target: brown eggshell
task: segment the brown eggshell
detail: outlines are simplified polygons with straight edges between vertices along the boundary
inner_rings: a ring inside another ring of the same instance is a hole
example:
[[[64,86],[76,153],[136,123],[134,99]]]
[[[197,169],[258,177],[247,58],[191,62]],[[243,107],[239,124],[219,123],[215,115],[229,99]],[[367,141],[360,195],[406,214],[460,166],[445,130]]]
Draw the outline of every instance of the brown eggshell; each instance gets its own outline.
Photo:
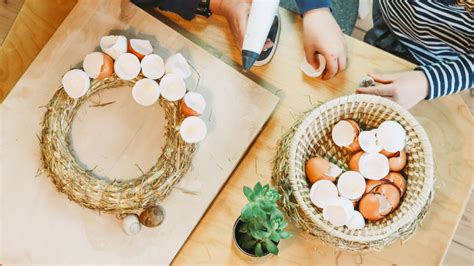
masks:
[[[385,180],[391,183],[397,187],[399,189],[401,196],[403,196],[406,190],[406,181],[404,177],[400,174],[395,172],[391,172],[382,180]]]
[[[353,142],[349,146],[345,147],[349,152],[354,153],[360,151],[361,149],[358,139],[358,136],[356,136]]]
[[[349,119],[345,120],[348,121],[352,126],[356,132],[356,134],[357,136],[360,132],[360,128],[357,122],[353,120]]]
[[[139,216],[139,220],[142,225],[149,227],[155,227],[160,225],[163,221],[165,217],[164,209],[160,206],[156,205],[158,206],[153,206],[148,208],[142,212]]]
[[[376,187],[373,191],[380,194],[385,196],[389,202],[392,207],[392,210],[398,207],[400,200],[401,195],[399,190],[395,185],[388,183],[384,184],[382,184]]]
[[[97,78],[98,80],[102,80],[111,76],[114,72],[114,62],[112,58],[108,55],[104,53],[103,52],[103,57],[104,61],[101,68],[100,72]]]
[[[349,162],[349,170],[358,172],[359,170],[359,162],[360,158],[363,154],[364,153],[363,151],[359,151],[353,155],[352,156]]]
[[[180,103],[181,103],[181,112],[186,116],[197,116],[202,115],[199,113],[195,110],[187,106],[186,102],[185,102],[184,98],[183,98]]]
[[[140,61],[144,58],[145,55],[142,54],[138,52],[134,49],[133,48],[130,41],[128,41],[128,51],[136,56],[137,56]]]
[[[306,164],[306,174],[309,181],[312,184],[319,180],[323,179],[332,181],[333,183],[336,179],[336,177],[332,177],[328,176],[325,175],[326,171],[328,170],[330,166],[330,162],[320,157],[314,157],[310,159],[309,159]]]
[[[386,183],[386,181],[382,180],[366,180],[366,188],[365,193],[369,193],[370,192],[376,187],[379,185]]]
[[[397,153],[395,152],[389,152],[383,149],[381,149],[383,150],[379,152],[384,155],[388,158],[394,157],[393,156]]]
[[[390,171],[397,172],[401,171],[406,165],[407,161],[406,151],[402,150],[401,151],[396,153],[393,157],[389,158],[389,163]]]
[[[365,219],[369,220],[370,221],[377,221],[383,218],[384,216],[380,214],[380,203],[378,198],[375,194],[371,193],[367,193],[369,194],[365,194],[359,202],[359,211]]]

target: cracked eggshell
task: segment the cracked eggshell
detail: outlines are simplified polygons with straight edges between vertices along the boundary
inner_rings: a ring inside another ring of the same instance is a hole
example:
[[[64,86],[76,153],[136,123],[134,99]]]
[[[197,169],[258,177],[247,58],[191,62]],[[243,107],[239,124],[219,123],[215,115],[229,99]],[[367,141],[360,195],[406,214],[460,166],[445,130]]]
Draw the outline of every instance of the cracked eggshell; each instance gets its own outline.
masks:
[[[366,187],[366,183],[364,177],[360,173],[353,171],[347,171],[342,174],[338,179],[337,184],[338,191],[341,196],[350,200],[358,200],[364,194]]]
[[[306,163],[306,167],[305,168],[307,177],[310,183],[312,184],[321,179],[333,181],[334,182],[338,176],[342,173],[342,169],[336,165],[331,163],[325,159],[320,157],[314,157],[309,159]]]
[[[158,83],[154,80],[145,78],[136,82],[132,89],[132,95],[135,101],[139,104],[143,106],[149,106],[153,104],[159,99],[160,93],[160,89]]]
[[[171,73],[169,74],[165,74],[161,80],[160,79],[161,94],[166,100],[171,101],[175,101],[179,100],[183,98],[186,92],[186,87],[185,83],[183,79],[180,75]]]
[[[359,170],[359,163],[360,157],[365,153],[362,151],[360,151],[356,153],[350,158],[349,165],[349,170],[358,172]]]
[[[329,200],[325,208],[323,208],[323,218],[331,223],[335,226],[342,226],[348,223],[352,216],[354,212],[354,208],[352,202],[344,197],[338,197],[333,199]]]
[[[122,221],[122,230],[128,235],[135,235],[139,233],[141,229],[141,225],[137,215],[133,214],[129,214],[131,215],[127,215]]]
[[[392,208],[392,210],[398,207],[400,200],[401,196],[400,191],[394,184],[390,183],[385,183],[375,187],[374,192],[382,195],[386,197]]]
[[[312,203],[319,208],[325,208],[328,203],[331,200],[338,197],[338,191],[336,185],[332,182],[328,180],[319,180],[312,185],[310,191],[310,198]]]
[[[199,116],[203,114],[206,106],[206,102],[204,98],[201,94],[194,92],[188,92],[186,94],[181,101],[181,112],[186,116]]]
[[[63,76],[62,80],[62,84],[65,91],[69,97],[76,99],[86,94],[90,86],[90,80],[88,75],[83,71],[79,69],[74,69],[69,71]]]
[[[385,151],[394,153],[400,151],[405,147],[406,133],[403,127],[398,123],[394,121],[385,121],[380,124],[377,130],[377,141],[378,145],[382,146]]]
[[[366,186],[365,193],[369,193],[373,191],[373,189],[379,185],[386,183],[387,182],[383,179],[381,180],[367,180],[366,182]]]
[[[351,152],[355,152],[360,150],[360,146],[358,142],[358,137],[360,129],[356,122],[352,120],[342,120],[337,123],[334,126],[331,133],[332,139],[337,146],[346,148]]]
[[[120,36],[111,35],[109,36],[105,36],[101,38],[100,42],[100,46],[103,52],[107,54],[113,58],[114,60],[118,58],[121,55],[127,52],[127,40],[125,36],[120,35]]]
[[[83,68],[87,75],[91,78],[95,79],[102,80],[111,76],[114,72],[114,63],[112,58],[108,55],[101,52],[95,52],[88,54],[85,58],[83,62]]]
[[[300,68],[306,76],[313,78],[319,77],[324,71],[326,67],[326,61],[324,56],[320,54],[317,54],[318,58],[320,63],[318,69],[314,69],[314,67],[307,61],[306,56],[303,60],[300,66]]]
[[[390,171],[389,167],[389,163],[387,157],[379,153],[364,153],[359,160],[359,171],[365,178],[373,180],[379,180],[384,178]]]
[[[144,57],[141,61],[141,66],[142,74],[146,77],[150,79],[156,79],[154,80],[161,78],[165,73],[164,61],[163,60],[159,55],[153,54],[149,54]]]
[[[373,221],[377,221],[383,218],[387,214],[391,211],[391,206],[387,199],[382,195],[373,193],[365,194],[359,202],[359,211],[366,220]]]
[[[396,172],[400,172],[405,167],[407,162],[407,158],[406,153],[404,149],[400,150],[402,151],[396,153],[393,157],[389,158],[389,163],[390,171]]]
[[[359,144],[362,150],[368,153],[379,153],[382,149],[382,147],[377,144],[377,140],[376,136],[377,130],[372,130],[368,131],[363,131],[359,133],[358,140]]]
[[[167,59],[165,65],[166,73],[172,73],[180,75],[183,79],[190,77],[192,73],[191,70],[189,63],[187,61],[181,53],[176,53]]]
[[[115,62],[114,66],[115,72],[120,79],[125,80],[131,80],[137,77],[139,74],[141,70],[140,62],[136,56],[130,53],[125,53],[121,55],[120,55]]]
[[[128,44],[128,48],[129,52],[133,54],[139,58],[141,60],[147,55],[151,54],[153,52],[153,48],[149,40],[133,39],[131,39]]]
[[[205,123],[201,118],[195,116],[192,116],[185,118],[181,124],[179,131],[181,136],[184,141],[191,144],[201,142],[206,137],[207,131],[207,127]]]
[[[358,211],[354,211],[352,217],[346,225],[349,229],[354,230],[362,229],[365,225],[365,220],[361,213]]]
[[[389,182],[394,185],[398,188],[400,193],[400,197],[402,197],[406,191],[406,181],[404,177],[400,174],[395,172],[391,172],[382,180]]]

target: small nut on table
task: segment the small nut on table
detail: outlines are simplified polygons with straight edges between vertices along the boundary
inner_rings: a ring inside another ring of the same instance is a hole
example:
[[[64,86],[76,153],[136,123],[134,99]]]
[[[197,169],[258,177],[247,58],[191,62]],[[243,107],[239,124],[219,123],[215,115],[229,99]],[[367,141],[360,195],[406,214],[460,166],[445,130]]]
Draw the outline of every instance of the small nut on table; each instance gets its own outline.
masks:
[[[165,213],[163,208],[161,206],[157,205],[149,208],[143,211],[139,216],[139,220],[142,225],[149,227],[156,227],[160,225],[163,221],[165,217]]]

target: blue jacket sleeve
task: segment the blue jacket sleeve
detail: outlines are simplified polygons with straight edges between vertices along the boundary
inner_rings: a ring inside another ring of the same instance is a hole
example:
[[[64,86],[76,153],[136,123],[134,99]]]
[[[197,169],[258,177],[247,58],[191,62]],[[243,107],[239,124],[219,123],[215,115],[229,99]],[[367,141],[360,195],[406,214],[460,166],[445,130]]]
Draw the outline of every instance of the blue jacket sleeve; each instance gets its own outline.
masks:
[[[313,9],[329,7],[330,9],[331,5],[331,1],[329,0],[296,0],[296,3],[298,7],[299,13],[302,15],[306,12]]]
[[[190,20],[194,18],[199,2],[199,0],[133,0],[131,1],[139,6],[150,6],[157,7],[165,11],[170,11],[176,13],[185,19]]]

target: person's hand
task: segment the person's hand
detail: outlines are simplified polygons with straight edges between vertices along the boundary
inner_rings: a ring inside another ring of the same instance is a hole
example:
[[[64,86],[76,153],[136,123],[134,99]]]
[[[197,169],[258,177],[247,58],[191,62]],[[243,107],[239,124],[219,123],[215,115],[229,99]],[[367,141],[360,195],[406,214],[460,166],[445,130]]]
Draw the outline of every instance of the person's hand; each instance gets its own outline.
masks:
[[[392,74],[369,74],[375,81],[382,84],[370,87],[362,87],[357,89],[356,93],[370,94],[377,95],[390,99],[398,103],[408,109],[412,107],[422,100],[425,99],[428,94],[428,82],[425,74],[421,71],[409,71]]]
[[[236,46],[240,51],[242,47],[244,35],[246,30],[247,22],[251,6],[252,0],[210,0],[210,10],[213,14],[220,15],[225,17],[230,27],[232,34],[234,38],[234,42]],[[264,51],[269,48],[274,44],[269,40],[267,40],[263,48]]]
[[[319,61],[316,55],[318,53],[324,56],[326,60],[326,68],[324,71],[322,79],[326,80],[332,78],[339,72],[345,70],[346,66],[346,45],[343,33],[328,8],[320,8],[308,11],[303,14],[303,39],[305,52],[307,61],[316,69],[319,67]]]

